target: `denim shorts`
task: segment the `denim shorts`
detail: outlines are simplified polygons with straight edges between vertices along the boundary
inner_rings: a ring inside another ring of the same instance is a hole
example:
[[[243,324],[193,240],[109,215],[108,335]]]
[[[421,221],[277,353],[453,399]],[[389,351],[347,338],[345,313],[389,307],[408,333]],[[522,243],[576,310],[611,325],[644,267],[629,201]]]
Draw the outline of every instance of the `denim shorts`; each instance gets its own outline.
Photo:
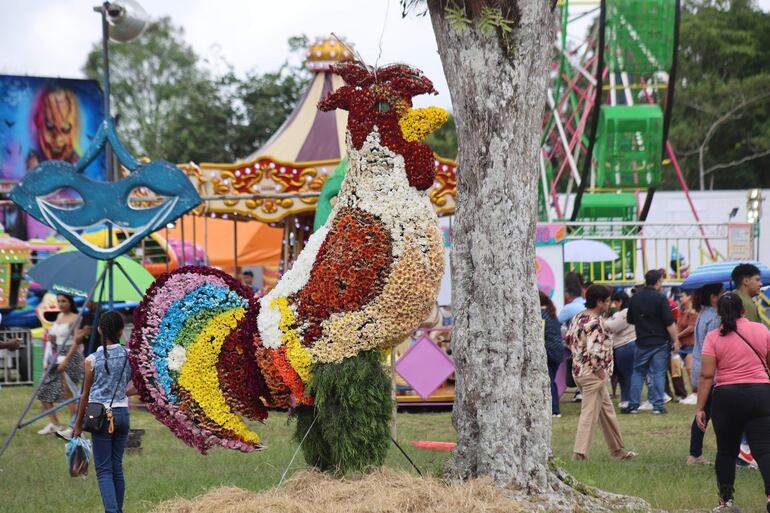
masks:
[[[685,359],[687,355],[691,355],[692,354],[694,350],[694,346],[682,346],[679,351],[680,358]]]

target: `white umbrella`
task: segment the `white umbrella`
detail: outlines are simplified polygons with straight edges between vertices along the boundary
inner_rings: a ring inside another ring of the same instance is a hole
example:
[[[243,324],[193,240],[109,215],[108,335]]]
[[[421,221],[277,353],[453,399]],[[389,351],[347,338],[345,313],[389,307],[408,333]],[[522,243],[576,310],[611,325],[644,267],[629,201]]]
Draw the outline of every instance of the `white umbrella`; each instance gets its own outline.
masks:
[[[584,263],[612,261],[618,259],[618,255],[611,247],[604,243],[593,240],[575,240],[567,242],[564,246],[564,262],[580,262]]]

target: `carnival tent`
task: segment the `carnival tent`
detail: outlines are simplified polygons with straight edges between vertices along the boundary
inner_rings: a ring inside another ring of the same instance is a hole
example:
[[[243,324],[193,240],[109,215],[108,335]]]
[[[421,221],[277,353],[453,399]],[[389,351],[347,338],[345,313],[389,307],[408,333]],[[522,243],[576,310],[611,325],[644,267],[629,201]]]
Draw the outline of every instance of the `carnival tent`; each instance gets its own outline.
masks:
[[[323,112],[317,108],[318,102],[335,90],[344,85],[342,78],[331,71],[331,65],[350,57],[348,50],[335,39],[325,39],[315,42],[307,51],[307,67],[314,73],[310,84],[303,94],[294,110],[282,125],[264,145],[243,160],[248,162],[267,156],[283,161],[299,163],[333,160],[338,161],[343,157],[345,149],[345,136],[347,120],[347,111],[340,109],[328,112]]]
[[[184,241],[194,241],[199,246],[203,247],[208,256],[209,265],[221,268],[226,271],[233,272],[236,258],[238,267],[265,266],[275,266],[279,264],[283,240],[283,230],[258,222],[237,222],[237,253],[235,242],[236,229],[234,221],[222,219],[209,219],[188,215],[184,219]],[[182,240],[182,218],[169,231],[169,239]]]

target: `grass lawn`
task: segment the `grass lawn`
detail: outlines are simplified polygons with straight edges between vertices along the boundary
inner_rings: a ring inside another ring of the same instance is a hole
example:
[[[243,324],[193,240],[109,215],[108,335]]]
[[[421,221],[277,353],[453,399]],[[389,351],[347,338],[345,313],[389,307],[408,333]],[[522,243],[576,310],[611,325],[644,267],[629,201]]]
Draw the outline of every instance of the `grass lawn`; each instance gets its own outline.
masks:
[[[693,468],[685,465],[689,440],[689,427],[694,407],[671,405],[668,416],[653,416],[648,413],[621,417],[621,429],[628,447],[641,453],[641,458],[627,463],[610,460],[599,430],[588,462],[571,462],[570,457],[579,405],[565,404],[561,419],[554,419],[554,452],[566,469],[581,481],[610,491],[641,496],[657,507],[674,511],[708,511],[714,506],[716,494],[712,468]],[[286,414],[272,413],[266,426],[254,426],[269,447],[261,453],[245,454],[214,448],[208,456],[202,456],[177,440],[144,410],[132,410],[132,427],[147,429],[141,455],[127,455],[125,459],[127,482],[126,513],[146,512],[158,501],[177,496],[193,497],[212,487],[226,485],[258,491],[277,484],[296,447],[292,439],[293,425],[287,425]],[[7,451],[0,459],[0,511],[11,513],[39,513],[98,512],[101,505],[93,470],[87,478],[70,478],[67,474],[62,441],[50,436],[41,437],[34,432],[45,424],[41,421],[18,433]],[[448,454],[414,449],[408,445],[411,440],[453,441],[454,435],[448,413],[401,413],[398,417],[399,440],[423,472],[440,473]],[[0,437],[4,438],[32,391],[30,387],[5,387],[0,392]],[[737,498],[746,513],[764,511],[761,480],[757,471],[738,471]],[[388,455],[387,466],[409,471],[411,467],[394,446]],[[713,433],[706,436],[706,455],[713,458],[714,448]],[[294,462],[293,469],[303,468],[301,453]]]

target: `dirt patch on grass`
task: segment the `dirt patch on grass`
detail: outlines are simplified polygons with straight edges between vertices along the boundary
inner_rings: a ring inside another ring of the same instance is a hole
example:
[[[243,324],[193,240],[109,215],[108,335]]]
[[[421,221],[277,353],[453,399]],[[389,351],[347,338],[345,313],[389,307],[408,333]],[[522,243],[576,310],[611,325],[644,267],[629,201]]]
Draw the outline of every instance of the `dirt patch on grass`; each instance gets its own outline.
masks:
[[[387,469],[381,469],[357,478],[337,479],[316,471],[300,471],[281,486],[273,488],[259,494],[234,487],[217,488],[191,500],[185,499],[176,499],[160,503],[152,513],[337,513],[342,511],[350,513],[405,513],[409,512],[432,513],[468,513],[472,512],[499,513],[520,513],[522,509],[518,502],[504,496],[502,490],[486,480],[471,480],[460,485],[452,484],[431,477],[421,478]]]

